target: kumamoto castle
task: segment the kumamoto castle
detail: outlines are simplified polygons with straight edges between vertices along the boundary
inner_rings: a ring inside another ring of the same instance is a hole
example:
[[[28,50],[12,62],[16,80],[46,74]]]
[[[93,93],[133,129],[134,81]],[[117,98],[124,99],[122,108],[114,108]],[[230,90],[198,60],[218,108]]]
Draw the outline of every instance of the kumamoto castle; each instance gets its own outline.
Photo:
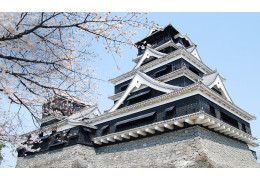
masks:
[[[90,106],[78,101],[73,101],[65,96],[55,96],[52,100],[55,104],[47,103],[43,105],[43,109],[59,110],[62,115],[44,114],[40,121],[41,129],[22,135],[30,138],[37,136],[40,141],[33,143],[33,149],[41,148],[38,152],[31,152],[24,149],[18,149],[18,156],[17,167],[174,167],[260,167],[254,148],[258,146],[256,139],[251,133],[250,122],[256,118],[234,104],[223,83],[225,79],[216,71],[214,71],[204,64],[199,55],[195,45],[188,37],[177,30],[171,24],[163,28],[154,24],[148,35],[136,43],[138,50],[138,56],[133,60],[136,64],[131,71],[109,80],[115,85],[114,95],[109,97],[115,104],[102,115],[96,106]],[[64,108],[65,101],[71,101],[72,106]]]

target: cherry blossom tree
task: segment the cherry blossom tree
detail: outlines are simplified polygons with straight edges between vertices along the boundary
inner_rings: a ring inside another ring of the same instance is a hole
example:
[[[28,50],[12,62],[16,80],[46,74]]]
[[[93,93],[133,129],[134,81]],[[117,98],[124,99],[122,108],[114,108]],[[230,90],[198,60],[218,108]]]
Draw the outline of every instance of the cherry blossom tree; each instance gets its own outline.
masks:
[[[149,28],[147,19],[145,14],[141,13],[127,13],[118,15],[114,13],[98,13],[94,12],[86,13],[81,13],[60,12],[58,13],[0,13],[0,119],[0,141],[4,144],[8,142],[14,145],[18,143],[18,137],[16,129],[24,122],[20,115],[21,109],[26,109],[31,115],[33,121],[37,127],[37,119],[41,118],[42,105],[47,100],[57,94],[65,94],[70,97],[80,99],[87,104],[95,102],[97,97],[97,87],[95,83],[98,78],[94,76],[94,71],[88,62],[96,58],[96,52],[90,51],[90,46],[94,43],[100,43],[108,54],[115,54],[121,56],[122,50],[122,46],[134,46],[132,39],[136,33],[131,29],[142,28]],[[17,111],[9,110],[5,110],[8,105],[16,106]]]

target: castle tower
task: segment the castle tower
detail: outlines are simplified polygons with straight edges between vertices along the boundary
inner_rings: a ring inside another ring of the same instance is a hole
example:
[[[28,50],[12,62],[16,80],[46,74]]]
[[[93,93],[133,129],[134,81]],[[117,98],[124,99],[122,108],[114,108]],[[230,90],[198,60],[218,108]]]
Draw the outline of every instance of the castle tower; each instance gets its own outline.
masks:
[[[38,137],[44,142],[34,144],[32,147],[41,151],[29,152],[20,149],[17,167],[259,167],[254,149],[257,145],[256,138],[251,135],[250,121],[256,118],[234,104],[225,87],[224,83],[225,79],[216,71],[212,70],[202,62],[195,45],[187,36],[182,34],[171,25],[162,28],[155,24],[151,30],[145,38],[137,42],[138,56],[133,60],[136,64],[131,71],[110,80],[115,86],[115,94],[109,97],[115,103],[108,111],[101,115],[96,107],[90,107],[76,106],[83,108],[70,114],[65,114],[59,119],[50,115],[41,120],[42,127],[49,131],[45,136]],[[40,135],[39,130],[29,134]],[[54,125],[58,131],[50,132]]]

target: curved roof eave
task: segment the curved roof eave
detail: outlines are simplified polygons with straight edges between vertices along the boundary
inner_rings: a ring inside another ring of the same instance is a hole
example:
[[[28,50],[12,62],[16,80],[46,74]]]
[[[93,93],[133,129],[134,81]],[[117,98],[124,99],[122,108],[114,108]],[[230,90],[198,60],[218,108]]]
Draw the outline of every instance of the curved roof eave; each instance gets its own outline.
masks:
[[[147,47],[145,51],[141,57],[141,58],[137,64],[134,68],[135,69],[139,68],[146,58],[150,58],[148,57],[153,56],[157,58],[161,58],[166,55],[167,55],[167,54],[160,52],[154,49],[150,49],[152,48]]]
[[[226,99],[233,103],[233,102],[226,89],[224,85],[221,77],[218,72],[215,71],[215,72],[205,76],[205,77],[202,78],[202,83],[209,87],[210,88],[214,87],[216,85],[222,90]],[[217,80],[218,78],[221,84],[219,84],[218,85]]]
[[[152,88],[166,93],[170,93],[176,90],[181,89],[181,87],[175,86],[174,86],[161,82],[158,81],[137,70],[135,75],[130,83],[124,93],[121,97],[113,106],[108,112],[112,112],[116,110],[124,101],[134,89],[134,88],[138,88],[143,84],[144,84]]]

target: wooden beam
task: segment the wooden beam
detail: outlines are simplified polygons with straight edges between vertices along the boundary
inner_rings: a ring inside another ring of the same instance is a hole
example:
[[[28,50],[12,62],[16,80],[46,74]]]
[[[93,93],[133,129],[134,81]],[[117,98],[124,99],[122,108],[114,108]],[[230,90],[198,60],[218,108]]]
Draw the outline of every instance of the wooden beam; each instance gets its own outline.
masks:
[[[155,130],[162,132],[164,132],[164,128],[163,127],[155,126]]]
[[[165,128],[173,130],[171,129],[174,129],[174,126],[166,123],[164,125]]]
[[[122,137],[120,136],[115,135],[114,138],[115,139],[121,141],[122,141]]]
[[[121,134],[121,137],[126,139],[130,139],[130,136],[126,134]]]
[[[244,141],[245,140],[247,139],[241,134],[237,137],[237,138]]]
[[[235,137],[239,137],[239,133],[237,132],[232,133],[230,136]]]
[[[101,145],[102,143],[100,141],[96,140],[94,140],[94,143],[97,144]]]
[[[175,120],[174,125],[181,127],[185,126],[184,125],[184,123],[176,121]]]
[[[138,134],[137,134],[133,132],[129,132],[129,135],[133,137],[138,137]]]
[[[230,128],[227,128],[219,131],[222,133],[229,132],[230,130]]]
[[[108,137],[107,140],[111,142],[115,142],[115,139],[112,137]]]
[[[182,122],[181,123],[185,122],[185,119],[179,119],[178,122]]]
[[[220,130],[224,130],[226,128],[223,124],[222,126],[215,128],[214,129],[214,130],[219,131]]]
[[[137,134],[143,135],[141,136],[146,136],[148,134],[144,131],[139,130],[138,129]]]
[[[216,121],[212,120],[209,122],[201,125],[205,126],[209,126],[215,124],[215,122]]]
[[[235,133],[235,131],[233,130],[230,131],[223,134],[229,135]]]
[[[220,123],[218,123],[214,124],[207,127],[212,128],[220,127]]]
[[[246,134],[244,135],[249,139],[251,139],[250,135]]]
[[[203,120],[198,124],[203,124],[201,125],[206,126],[206,124],[211,122],[214,121],[209,118],[208,118]]]
[[[107,139],[103,138],[101,140],[102,143],[108,143]]]
[[[193,121],[189,119],[185,119],[185,122],[191,125],[194,125],[194,122]]]
[[[248,144],[250,144],[250,140],[249,141],[248,139],[244,141]]]
[[[155,132],[155,130],[150,128],[146,128],[145,131],[149,133],[154,134]]]
[[[199,124],[205,117],[204,115],[200,115],[195,121],[195,124]]]

